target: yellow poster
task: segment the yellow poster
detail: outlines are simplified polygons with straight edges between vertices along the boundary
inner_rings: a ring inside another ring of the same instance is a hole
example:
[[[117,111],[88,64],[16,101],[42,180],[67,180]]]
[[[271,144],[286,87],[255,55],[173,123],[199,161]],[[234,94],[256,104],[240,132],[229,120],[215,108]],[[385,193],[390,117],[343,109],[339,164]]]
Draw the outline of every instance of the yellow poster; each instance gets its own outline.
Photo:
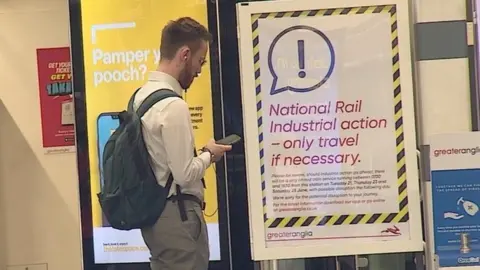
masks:
[[[94,233],[95,263],[106,263],[147,262],[149,257],[148,251],[138,231],[118,231],[110,227],[103,217],[97,198],[102,183],[99,160],[103,152],[103,146],[111,133],[119,124],[115,114],[125,109],[129,99],[135,90],[148,79],[148,71],[156,69],[160,56],[159,50],[161,30],[169,21],[185,16],[192,17],[207,27],[207,10],[206,1],[191,0],[161,1],[139,0],[83,0],[81,4],[86,94],[86,103],[93,221]],[[203,146],[213,135],[213,121],[210,68],[208,64],[202,69],[202,76],[196,79],[189,91],[187,98],[190,108],[197,147]],[[220,260],[220,248],[217,207],[217,196],[215,171],[210,167],[205,178],[207,186],[205,197],[206,203],[205,216],[209,231],[211,260]]]

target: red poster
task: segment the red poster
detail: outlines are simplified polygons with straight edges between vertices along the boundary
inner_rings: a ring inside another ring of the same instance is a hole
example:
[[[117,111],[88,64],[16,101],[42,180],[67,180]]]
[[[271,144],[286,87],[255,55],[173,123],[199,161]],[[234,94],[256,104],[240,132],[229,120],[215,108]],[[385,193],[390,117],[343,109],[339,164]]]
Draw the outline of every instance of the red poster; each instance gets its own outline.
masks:
[[[72,89],[73,91],[71,68],[70,47],[63,47],[57,48],[37,49],[37,58],[39,85],[39,91],[41,114],[43,145],[46,153],[60,153],[73,152],[75,148],[74,123],[74,111]]]

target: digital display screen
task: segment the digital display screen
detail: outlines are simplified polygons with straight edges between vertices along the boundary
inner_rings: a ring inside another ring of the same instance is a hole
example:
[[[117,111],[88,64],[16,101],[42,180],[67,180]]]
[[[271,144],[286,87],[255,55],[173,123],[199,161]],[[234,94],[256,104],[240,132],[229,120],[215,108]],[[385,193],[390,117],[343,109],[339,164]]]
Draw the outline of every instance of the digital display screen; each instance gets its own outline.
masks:
[[[188,16],[207,26],[207,1],[180,0],[171,2],[161,1],[145,1],[117,0],[113,6],[111,1],[82,0],[81,5],[83,61],[85,85],[85,104],[88,147],[89,173],[93,235],[93,255],[95,264],[137,263],[149,262],[150,254],[139,230],[121,231],[110,227],[102,212],[97,196],[102,187],[101,166],[104,146],[112,132],[119,124],[116,113],[126,109],[128,101],[137,88],[144,84],[148,79],[148,70],[156,70],[160,57],[159,47],[161,31],[169,21]],[[208,60],[202,71],[202,76],[198,77],[189,89],[188,98],[196,145],[201,146],[214,136],[210,65]],[[204,214],[208,229],[210,256],[210,261],[220,261],[220,239],[216,174],[213,168],[208,168],[205,177],[206,184],[205,197],[206,207]]]

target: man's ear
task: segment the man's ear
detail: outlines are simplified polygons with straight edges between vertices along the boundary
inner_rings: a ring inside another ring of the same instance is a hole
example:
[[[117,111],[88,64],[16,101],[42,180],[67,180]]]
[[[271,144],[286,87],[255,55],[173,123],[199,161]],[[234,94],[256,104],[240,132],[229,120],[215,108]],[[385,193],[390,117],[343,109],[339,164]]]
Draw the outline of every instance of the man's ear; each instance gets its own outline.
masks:
[[[189,47],[188,46],[184,46],[179,49],[180,57],[180,59],[184,61],[188,59],[190,57],[190,53],[191,51]]]

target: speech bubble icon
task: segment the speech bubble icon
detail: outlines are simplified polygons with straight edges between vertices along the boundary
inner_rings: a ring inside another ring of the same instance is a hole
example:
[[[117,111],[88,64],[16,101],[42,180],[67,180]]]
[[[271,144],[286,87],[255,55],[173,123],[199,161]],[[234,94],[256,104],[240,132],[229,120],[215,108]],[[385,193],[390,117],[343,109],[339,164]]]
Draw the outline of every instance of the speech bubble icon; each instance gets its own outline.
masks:
[[[290,91],[300,93],[310,92],[324,85],[331,76],[333,72],[335,64],[335,53],[333,45],[327,36],[321,31],[313,27],[304,25],[297,25],[283,30],[273,40],[269,48],[268,55],[268,67],[273,79],[270,91],[270,95],[274,95],[286,91]],[[308,61],[306,59],[309,55],[314,57]],[[310,67],[306,67],[306,62],[310,62]],[[307,47],[314,48],[308,51]],[[276,60],[276,65],[273,64],[274,60]]]

